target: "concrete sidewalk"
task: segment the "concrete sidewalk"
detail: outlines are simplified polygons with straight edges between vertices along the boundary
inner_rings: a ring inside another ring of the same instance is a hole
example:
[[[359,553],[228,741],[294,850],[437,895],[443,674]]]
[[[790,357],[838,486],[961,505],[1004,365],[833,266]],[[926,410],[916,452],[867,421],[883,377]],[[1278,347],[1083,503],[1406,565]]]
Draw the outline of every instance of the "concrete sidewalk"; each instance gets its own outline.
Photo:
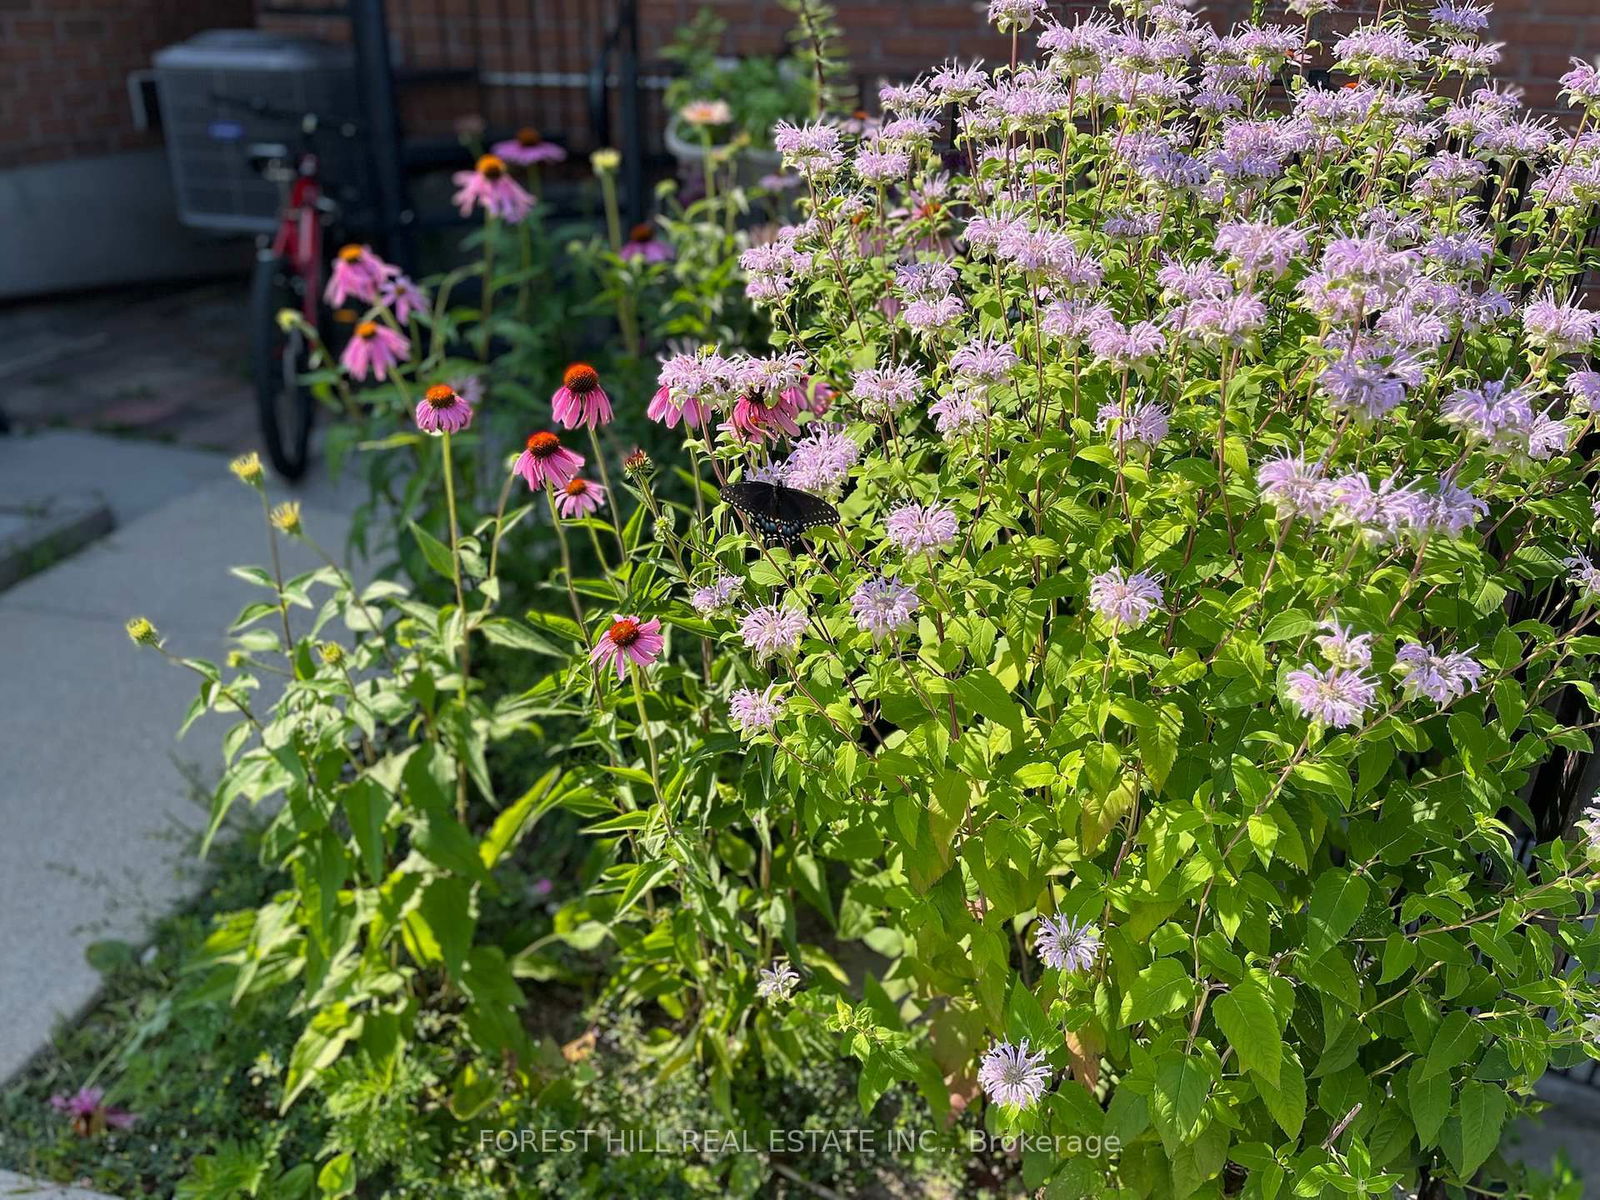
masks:
[[[174,737],[199,680],[129,641],[122,626],[132,614],[151,618],[176,653],[218,660],[224,651],[226,629],[241,608],[264,593],[227,573],[230,565],[266,563],[268,552],[260,501],[254,492],[232,478],[222,455],[70,432],[0,439],[0,498],[54,488],[99,489],[117,518],[118,528],[91,547],[0,594],[0,823],[0,1080],[14,1074],[48,1039],[56,1020],[78,1013],[94,998],[100,980],[83,956],[88,943],[107,936],[138,941],[147,921],[182,900],[193,877],[189,836],[205,816],[203,791],[218,773],[223,721],[201,721],[180,744]],[[302,502],[305,526],[333,553],[341,548],[349,519],[324,487]],[[284,553],[287,573],[313,566],[311,552],[291,544]]]

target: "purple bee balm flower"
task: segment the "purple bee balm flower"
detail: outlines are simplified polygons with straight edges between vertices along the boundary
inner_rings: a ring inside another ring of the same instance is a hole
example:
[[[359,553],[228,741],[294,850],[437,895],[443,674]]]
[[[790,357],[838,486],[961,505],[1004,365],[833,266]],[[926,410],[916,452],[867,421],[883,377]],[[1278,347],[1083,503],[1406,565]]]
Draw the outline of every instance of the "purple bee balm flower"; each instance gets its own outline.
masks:
[[[1031,1108],[1042,1096],[1052,1076],[1043,1052],[1029,1054],[1029,1039],[1024,1038],[1016,1045],[1003,1041],[995,1043],[981,1058],[977,1079],[984,1092],[998,1103],[1019,1109]]]
[[[1527,444],[1524,451],[1531,459],[1542,460],[1566,452],[1572,433],[1571,425],[1566,419],[1554,418],[1548,410],[1535,416],[1527,436]]]
[[[1257,483],[1264,500],[1274,505],[1282,516],[1316,518],[1326,513],[1332,504],[1329,483],[1319,462],[1307,462],[1303,456],[1285,454],[1262,463],[1257,472]]]
[[[1452,35],[1467,35],[1480,33],[1489,27],[1489,9],[1463,0],[1441,0],[1428,13],[1429,24],[1440,32]]]
[[[1425,497],[1426,505],[1419,525],[1426,532],[1441,532],[1451,537],[1458,537],[1489,512],[1487,503],[1476,497],[1467,489],[1458,486],[1451,479],[1441,479],[1435,493]]]
[[[763,1000],[786,1002],[790,1000],[797,986],[801,981],[801,976],[793,970],[787,961],[779,960],[759,972],[756,995]]]
[[[1402,31],[1391,27],[1363,24],[1334,44],[1335,65],[1349,73],[1380,78],[1395,78],[1426,62],[1430,55],[1426,45],[1414,41]]]
[[[866,413],[880,416],[904,410],[915,401],[921,381],[918,371],[913,366],[868,368],[857,372],[853,379],[852,391]]]
[[[1376,693],[1376,681],[1358,671],[1335,667],[1322,671],[1309,663],[1302,668],[1289,673],[1286,678],[1286,689],[1288,697],[1308,719],[1329,727],[1338,728],[1359,725],[1366,710],[1373,704]]]
[[[1048,8],[1047,0],[990,0],[987,19],[1003,33],[1019,32],[1028,28],[1038,19],[1046,15]]]
[[[104,1103],[104,1089],[87,1085],[71,1095],[55,1094],[48,1099],[52,1108],[68,1117],[76,1135],[86,1138],[103,1133],[108,1129],[127,1130],[139,1120],[138,1116],[121,1108]]]
[[[1443,421],[1462,427],[1472,438],[1490,443],[1503,450],[1526,447],[1535,416],[1527,389],[1512,386],[1506,381],[1487,381],[1481,387],[1457,389],[1446,398],[1442,406]]]
[[[1170,412],[1160,404],[1148,401],[1141,401],[1129,407],[1125,415],[1117,403],[1109,402],[1101,406],[1097,414],[1096,428],[1103,432],[1110,428],[1112,443],[1119,447],[1153,448],[1165,438],[1169,430]]]
[[[945,548],[955,540],[958,530],[958,520],[953,511],[941,505],[923,505],[912,502],[900,505],[891,511],[885,524],[889,541],[906,555],[933,554]]]
[[[1564,565],[1569,569],[1569,581],[1578,589],[1580,602],[1588,603],[1600,598],[1600,568],[1584,554],[1578,553],[1564,560]]]
[[[761,659],[792,652],[799,646],[808,621],[804,612],[779,604],[752,609],[740,621],[740,634],[745,644]]]
[[[910,174],[912,163],[912,154],[903,149],[885,147],[872,143],[865,143],[857,151],[855,162],[856,172],[864,183],[875,186],[885,186],[902,181]]]
[[[980,65],[963,66],[952,60],[940,66],[927,78],[927,88],[942,103],[964,103],[973,99],[988,86],[988,77]]]
[[[903,584],[893,576],[864,581],[851,596],[851,611],[858,627],[878,640],[906,628],[913,624],[918,602],[916,590]]]
[[[1336,411],[1350,415],[1365,423],[1376,421],[1405,402],[1407,387],[1421,378],[1413,358],[1396,350],[1387,364],[1380,352],[1359,346],[1355,353],[1344,354],[1327,364],[1318,380]]]
[[[1125,328],[1114,322],[1107,322],[1092,331],[1089,336],[1089,345],[1096,359],[1118,370],[1126,370],[1159,354],[1166,349],[1166,339],[1158,326],[1151,322],[1140,322]]]
[[[1228,295],[1233,287],[1228,275],[1213,263],[1205,260],[1190,263],[1169,259],[1156,273],[1156,279],[1167,298],[1184,302],[1210,298],[1218,298]]]
[[[737,689],[730,698],[729,709],[731,720],[746,739],[758,734],[772,731],[784,710],[785,700],[775,695],[776,684],[762,691],[745,688]]]
[[[1315,639],[1325,658],[1333,666],[1351,670],[1362,670],[1372,665],[1371,634],[1358,634],[1334,620],[1323,622],[1322,628],[1329,632]]]
[[[943,395],[929,407],[929,414],[934,417],[937,430],[947,441],[956,439],[966,432],[983,427],[989,418],[987,410],[975,392],[959,388]]]
[[[955,351],[950,358],[951,369],[960,377],[977,382],[992,383],[1004,378],[1021,360],[1010,342],[979,338],[969,342]]]
[[[1275,278],[1280,277],[1287,271],[1293,260],[1306,249],[1307,239],[1303,232],[1288,226],[1280,226],[1265,222],[1234,221],[1219,225],[1214,244],[1217,253],[1226,255],[1246,277],[1253,277],[1264,274]]]
[[[1070,919],[1059,914],[1055,916],[1041,916],[1036,936],[1036,950],[1042,962],[1049,967],[1074,973],[1084,973],[1093,965],[1101,946],[1099,929],[1091,923],[1076,924]]]
[[[810,492],[831,495],[840,491],[860,457],[861,448],[842,428],[812,425],[808,427],[808,436],[794,444],[783,470],[783,482],[789,486]]]
[[[1432,647],[1408,642],[1397,650],[1395,668],[1400,675],[1402,688],[1407,697],[1425,696],[1441,706],[1476,689],[1483,674],[1484,667],[1464,652],[1437,653]]]
[[[1360,529],[1365,539],[1374,544],[1383,544],[1395,540],[1403,530],[1426,528],[1432,509],[1432,498],[1421,494],[1410,484],[1401,485],[1393,476],[1374,489],[1364,473],[1354,472],[1335,478],[1329,486],[1330,507],[1328,515],[1333,526],[1353,526]]]
[[[1090,340],[1103,327],[1116,324],[1116,317],[1105,304],[1074,300],[1053,302],[1042,315],[1040,324],[1043,332],[1048,336],[1062,340],[1070,347],[1081,345]]]
[[[1577,106],[1590,106],[1600,103],[1600,69],[1593,63],[1574,57],[1571,69],[1559,78],[1563,93]]]
[[[1162,609],[1163,595],[1158,576],[1143,572],[1126,575],[1120,567],[1114,566],[1090,580],[1089,604],[1098,615],[1111,626],[1114,632],[1136,628],[1149,620],[1154,613]]]
[[[472,407],[448,384],[438,384],[429,388],[416,408],[414,416],[417,427],[424,432],[434,434],[446,434],[459,432],[470,424],[473,416]]]
[[[1600,331],[1600,314],[1571,304],[1561,304],[1547,293],[1529,302],[1522,313],[1522,323],[1530,346],[1545,350],[1552,356],[1587,351]]]
[[[1600,372],[1589,370],[1577,370],[1568,375],[1564,382],[1564,388],[1576,407],[1583,411],[1592,412],[1600,412]]]
[[[948,296],[938,299],[919,299],[908,304],[903,311],[902,318],[909,328],[924,333],[946,329],[958,322],[965,311],[965,305],[959,297]]]
[[[1575,827],[1579,832],[1585,848],[1591,855],[1600,853],[1600,801],[1593,801],[1584,811],[1575,823]],[[1600,1036],[1600,1013],[1590,1018],[1596,1023],[1595,1033]]]
[[[690,602],[693,608],[702,615],[709,615],[727,607],[733,597],[741,588],[741,581],[735,576],[724,574],[715,578],[711,583],[695,588],[691,594]]]

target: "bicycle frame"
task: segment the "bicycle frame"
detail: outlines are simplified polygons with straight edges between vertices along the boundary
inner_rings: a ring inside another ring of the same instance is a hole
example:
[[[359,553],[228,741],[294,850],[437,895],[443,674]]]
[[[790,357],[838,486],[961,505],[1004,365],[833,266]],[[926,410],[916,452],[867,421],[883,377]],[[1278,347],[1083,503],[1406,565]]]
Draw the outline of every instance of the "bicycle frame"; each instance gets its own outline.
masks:
[[[322,288],[322,192],[316,155],[306,152],[297,160],[295,178],[290,187],[272,244],[272,252],[292,264],[296,273],[304,282],[302,301],[303,316],[313,328],[317,327]]]

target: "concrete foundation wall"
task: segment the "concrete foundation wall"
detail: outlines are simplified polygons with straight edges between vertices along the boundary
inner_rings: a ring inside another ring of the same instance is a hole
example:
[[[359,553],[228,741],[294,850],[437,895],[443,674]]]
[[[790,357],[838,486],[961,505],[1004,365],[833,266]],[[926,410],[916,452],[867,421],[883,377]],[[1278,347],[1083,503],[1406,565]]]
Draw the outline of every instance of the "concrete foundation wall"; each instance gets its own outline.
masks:
[[[223,240],[179,225],[164,151],[156,148],[0,170],[0,300],[124,283],[245,271],[254,249],[248,239]]]

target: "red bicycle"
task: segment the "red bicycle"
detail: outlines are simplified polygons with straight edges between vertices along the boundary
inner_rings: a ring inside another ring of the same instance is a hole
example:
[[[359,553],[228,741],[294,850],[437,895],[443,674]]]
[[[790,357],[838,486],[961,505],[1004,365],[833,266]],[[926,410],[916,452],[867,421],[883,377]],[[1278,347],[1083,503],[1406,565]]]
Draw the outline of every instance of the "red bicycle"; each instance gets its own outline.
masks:
[[[305,330],[316,330],[326,344],[323,298],[325,227],[337,208],[326,197],[319,173],[319,159],[311,144],[318,129],[318,117],[309,113],[300,120],[302,145],[294,150],[282,145],[252,146],[251,157],[263,174],[284,187],[276,232],[260,244],[252,279],[253,368],[261,431],[271,463],[284,478],[299,479],[306,471],[316,407],[316,395],[302,380],[311,366],[312,343]],[[287,308],[299,314],[304,323],[280,321],[279,314]]]

